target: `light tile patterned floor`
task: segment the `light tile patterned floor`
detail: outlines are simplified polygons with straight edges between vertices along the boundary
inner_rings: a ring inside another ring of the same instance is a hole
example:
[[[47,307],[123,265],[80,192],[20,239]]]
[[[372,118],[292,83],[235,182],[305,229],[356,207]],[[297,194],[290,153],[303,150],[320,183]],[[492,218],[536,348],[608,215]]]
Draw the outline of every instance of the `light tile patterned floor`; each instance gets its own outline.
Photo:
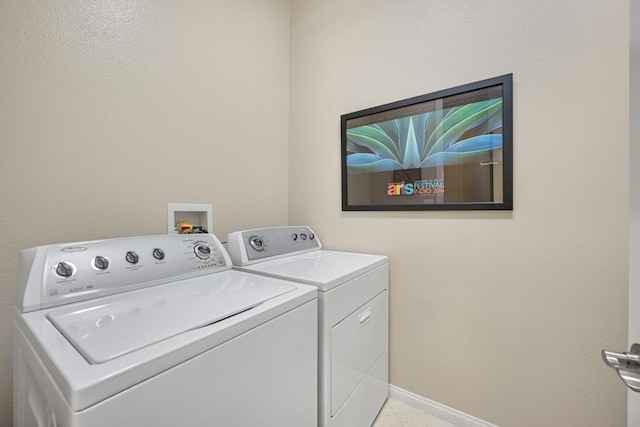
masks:
[[[381,410],[372,427],[457,427],[452,424],[421,411],[397,400],[389,398]]]

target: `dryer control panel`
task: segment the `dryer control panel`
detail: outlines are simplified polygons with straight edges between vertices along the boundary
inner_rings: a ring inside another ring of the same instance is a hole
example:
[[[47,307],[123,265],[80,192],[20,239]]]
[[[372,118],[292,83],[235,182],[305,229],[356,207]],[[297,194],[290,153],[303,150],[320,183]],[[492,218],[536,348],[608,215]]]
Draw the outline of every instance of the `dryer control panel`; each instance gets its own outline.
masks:
[[[169,282],[231,269],[231,260],[218,239],[212,234],[191,234],[135,237],[36,247],[22,251],[20,261],[18,300],[22,298],[21,304],[16,304],[24,311],[49,307]]]
[[[242,266],[265,260],[321,249],[322,245],[317,236],[309,226],[289,226],[287,227],[275,227],[240,231],[229,234],[227,238],[227,247],[234,265]]]

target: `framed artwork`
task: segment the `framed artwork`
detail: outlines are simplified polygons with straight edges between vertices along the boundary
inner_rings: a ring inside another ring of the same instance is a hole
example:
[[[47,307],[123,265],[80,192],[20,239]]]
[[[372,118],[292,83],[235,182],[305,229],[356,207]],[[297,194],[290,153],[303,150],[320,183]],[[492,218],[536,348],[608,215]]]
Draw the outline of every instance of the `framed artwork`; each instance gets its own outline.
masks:
[[[512,74],[505,75],[346,114],[341,115],[342,211],[433,210],[513,210],[513,183]]]

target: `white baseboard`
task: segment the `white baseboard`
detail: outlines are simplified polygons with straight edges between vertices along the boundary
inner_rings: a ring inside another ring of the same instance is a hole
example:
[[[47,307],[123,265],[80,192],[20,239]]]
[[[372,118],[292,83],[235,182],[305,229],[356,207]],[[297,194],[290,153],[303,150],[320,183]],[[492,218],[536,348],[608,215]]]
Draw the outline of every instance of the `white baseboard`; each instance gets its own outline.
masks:
[[[493,424],[482,420],[465,413],[413,393],[390,384],[389,387],[390,397],[443,420],[453,424],[458,427],[499,427]]]

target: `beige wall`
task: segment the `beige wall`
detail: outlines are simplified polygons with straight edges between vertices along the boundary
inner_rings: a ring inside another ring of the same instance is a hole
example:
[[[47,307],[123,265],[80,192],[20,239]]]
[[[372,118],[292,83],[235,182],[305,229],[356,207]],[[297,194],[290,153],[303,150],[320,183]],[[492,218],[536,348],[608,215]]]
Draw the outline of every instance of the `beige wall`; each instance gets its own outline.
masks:
[[[166,233],[167,202],[213,203],[213,231],[221,236],[236,229],[287,223],[287,160],[289,85],[289,8],[287,0],[147,1],[143,0],[83,1],[7,0],[0,2],[0,260],[0,389],[0,426],[11,424],[11,370],[10,315],[18,249],[49,243],[130,235]]]
[[[629,179],[630,183],[629,252],[629,335],[629,345],[640,341],[640,148],[639,144],[640,140],[640,2],[635,1],[630,3],[630,20],[631,24],[630,33],[630,133],[630,164]],[[640,425],[640,394],[629,391],[627,400],[628,422],[629,426]]]
[[[391,383],[501,426],[625,426],[625,390],[612,371],[603,365],[599,352],[602,347],[626,347],[627,286],[629,2],[589,0],[541,1],[404,0],[399,2],[380,0],[295,0],[291,7],[290,224],[311,224],[330,248],[389,254],[391,266]],[[339,115],[349,112],[511,72],[514,77],[514,212],[341,213]]]
[[[292,223],[313,225],[329,247],[390,254],[392,270],[391,313],[391,381],[396,385],[502,426],[624,426],[624,389],[599,359],[600,347],[626,347],[628,84],[628,1],[475,1],[293,0],[291,12],[291,78],[289,82],[289,2],[277,0],[46,2],[31,0],[0,1],[0,159],[0,287],[6,292],[0,302],[0,425],[11,424],[10,312],[18,249],[52,242],[165,232],[167,202],[198,202],[214,204],[214,232],[220,235],[239,228]],[[513,212],[340,213],[339,114],[510,72],[514,72],[515,208]]]

